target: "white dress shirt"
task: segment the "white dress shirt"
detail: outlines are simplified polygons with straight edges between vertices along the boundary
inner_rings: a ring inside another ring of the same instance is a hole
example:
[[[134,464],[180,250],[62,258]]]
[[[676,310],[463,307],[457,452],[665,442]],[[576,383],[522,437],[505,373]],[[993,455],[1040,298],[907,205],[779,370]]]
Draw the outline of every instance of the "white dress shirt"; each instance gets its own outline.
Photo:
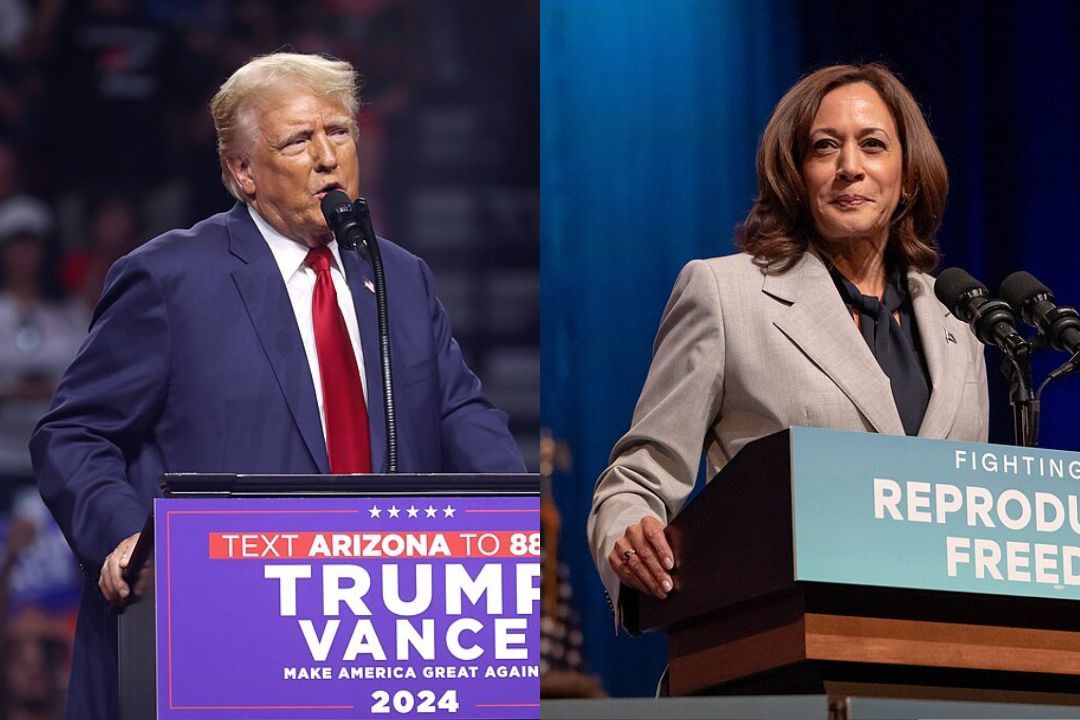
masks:
[[[310,248],[283,235],[275,229],[248,204],[248,211],[271,251],[282,275],[293,309],[312,377],[325,440],[326,434],[326,421],[323,391],[313,324],[312,302],[317,272],[304,264]],[[355,308],[345,276],[337,241],[333,240],[327,246],[332,256],[330,273],[335,288],[338,304],[344,318],[357,363],[366,403],[367,393],[363,354]]]

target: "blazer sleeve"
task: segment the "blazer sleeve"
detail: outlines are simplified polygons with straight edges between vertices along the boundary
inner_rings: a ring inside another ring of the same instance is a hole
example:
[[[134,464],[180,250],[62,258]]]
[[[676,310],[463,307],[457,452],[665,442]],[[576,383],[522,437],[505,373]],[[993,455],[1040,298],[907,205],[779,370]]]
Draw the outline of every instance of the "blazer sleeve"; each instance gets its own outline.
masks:
[[[617,608],[620,582],[606,558],[628,525],[639,522],[646,515],[654,515],[666,524],[680,510],[695,485],[708,428],[720,417],[724,388],[725,336],[717,277],[705,261],[694,260],[681,271],[664,312],[654,346],[653,359],[629,429],[613,448],[610,465],[597,480],[587,531],[593,556],[613,607]]]
[[[484,398],[480,381],[466,364],[459,346],[453,335],[450,320],[435,292],[432,274],[426,263],[417,257],[427,299],[435,346],[440,398],[442,454],[441,466],[448,472],[479,473],[525,473],[526,469],[515,441],[508,429],[508,416]]]
[[[96,574],[106,556],[126,537],[142,529],[156,488],[136,488],[128,478],[128,465],[141,451],[163,406],[167,385],[170,343],[166,305],[160,286],[138,253],[119,260],[109,271],[103,296],[96,310],[87,339],[59,383],[50,410],[38,424],[29,445],[42,497],[51,510],[84,569]]]

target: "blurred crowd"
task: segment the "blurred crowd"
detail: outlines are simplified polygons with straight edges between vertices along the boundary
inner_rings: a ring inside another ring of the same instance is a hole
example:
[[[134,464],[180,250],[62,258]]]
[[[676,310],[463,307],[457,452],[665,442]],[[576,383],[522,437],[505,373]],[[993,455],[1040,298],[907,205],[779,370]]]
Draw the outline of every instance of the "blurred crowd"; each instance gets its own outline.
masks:
[[[538,301],[537,221],[537,76],[519,77],[520,68],[537,66],[538,1],[499,2],[443,0],[318,0],[303,3],[263,0],[0,0],[0,620],[0,720],[60,718],[80,575],[61,535],[36,494],[26,444],[35,423],[47,407],[58,378],[80,347],[110,264],[148,238],[229,208],[233,202],[221,185],[208,101],[227,74],[253,56],[279,49],[326,53],[351,61],[364,77],[361,125],[362,188],[372,206],[377,230],[421,253],[439,252],[424,233],[450,228],[451,252],[500,245],[483,266],[463,259],[447,273],[452,317],[454,301],[463,306],[460,334],[476,327],[470,360],[491,377],[496,397],[503,377],[508,408],[527,444],[538,423],[538,388],[518,382],[523,373],[538,377]],[[483,190],[469,198],[448,189],[464,185]],[[470,322],[470,309],[485,316]]]

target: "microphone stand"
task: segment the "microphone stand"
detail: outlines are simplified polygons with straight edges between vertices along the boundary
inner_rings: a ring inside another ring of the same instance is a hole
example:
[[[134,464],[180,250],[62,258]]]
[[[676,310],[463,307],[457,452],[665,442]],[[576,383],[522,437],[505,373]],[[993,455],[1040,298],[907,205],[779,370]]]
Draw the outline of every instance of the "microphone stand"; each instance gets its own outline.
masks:
[[[391,474],[397,473],[397,439],[396,416],[392,379],[390,331],[389,327],[385,278],[382,260],[376,236],[372,226],[369,208],[365,199],[361,197],[354,202],[354,209],[360,225],[363,242],[361,249],[366,249],[372,268],[376,301],[378,339],[385,415],[387,472]]]
[[[1073,357],[1051,372],[1041,384],[1036,393],[1036,402],[1040,401],[1043,391],[1052,383],[1075,372],[1080,369],[1080,351],[1073,356]]]
[[[1010,403],[1013,408],[1014,434],[1016,445],[1023,447],[1038,447],[1040,402],[1038,394],[1034,392],[1033,387],[1031,364],[1032,346],[1030,342],[1013,337],[1006,340],[1002,347],[1006,358],[1001,370],[1010,383]]]

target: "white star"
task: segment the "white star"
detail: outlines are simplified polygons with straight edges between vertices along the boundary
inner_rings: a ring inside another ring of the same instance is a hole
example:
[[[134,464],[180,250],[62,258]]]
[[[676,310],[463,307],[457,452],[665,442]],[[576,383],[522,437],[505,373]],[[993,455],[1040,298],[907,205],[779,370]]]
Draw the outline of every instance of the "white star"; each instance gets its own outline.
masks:
[[[419,510],[415,506],[411,506],[407,509],[408,517],[411,518],[416,518],[418,514]]]
[[[426,517],[430,518],[434,518],[436,515],[437,509],[429,505],[425,510]]]
[[[399,509],[395,506],[391,506],[388,511],[389,517],[393,518],[397,518],[399,514]]]
[[[381,511],[377,506],[372,506],[369,511],[371,518],[379,518]]]
[[[448,505],[447,507],[443,509],[444,517],[454,517],[455,509]]]

